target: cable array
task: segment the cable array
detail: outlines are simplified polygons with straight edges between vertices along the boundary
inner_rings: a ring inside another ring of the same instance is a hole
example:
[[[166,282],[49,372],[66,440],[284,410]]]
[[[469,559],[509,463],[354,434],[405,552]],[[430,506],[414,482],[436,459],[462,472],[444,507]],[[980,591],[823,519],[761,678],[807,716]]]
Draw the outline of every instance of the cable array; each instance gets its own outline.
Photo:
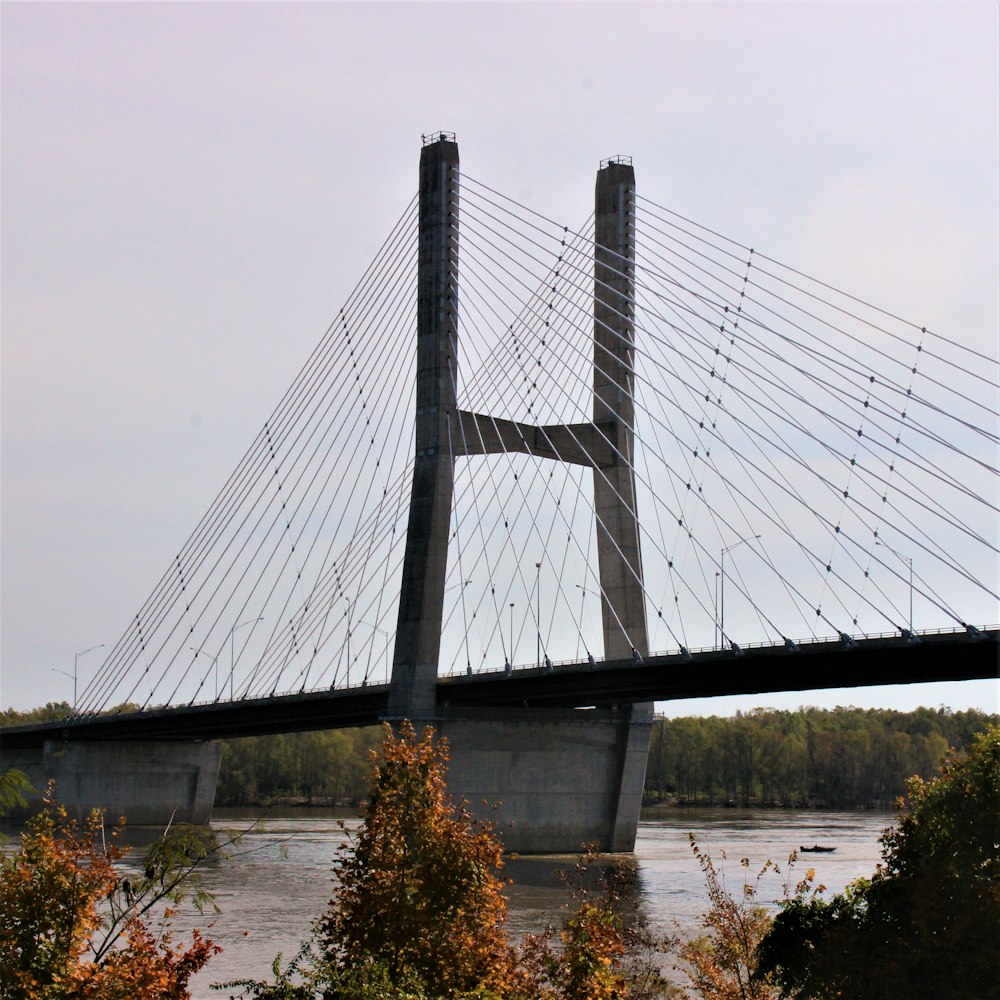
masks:
[[[633,469],[643,554],[642,584],[651,649],[663,650],[919,629],[985,622],[996,615],[997,361],[985,352],[868,304],[639,196],[635,218],[634,341],[635,455],[617,455]],[[391,663],[412,472],[416,304],[417,216],[413,201],[224,486],[79,700],[81,714],[128,702],[141,707],[257,697],[386,681]],[[456,474],[439,670],[454,672],[602,656],[601,583],[596,566],[595,468],[538,457],[527,439],[512,451],[476,456],[468,424],[454,417],[450,439]],[[595,248],[592,219],[574,227],[557,223],[467,176],[461,178],[456,396],[461,410],[534,427],[588,426],[593,419]]]

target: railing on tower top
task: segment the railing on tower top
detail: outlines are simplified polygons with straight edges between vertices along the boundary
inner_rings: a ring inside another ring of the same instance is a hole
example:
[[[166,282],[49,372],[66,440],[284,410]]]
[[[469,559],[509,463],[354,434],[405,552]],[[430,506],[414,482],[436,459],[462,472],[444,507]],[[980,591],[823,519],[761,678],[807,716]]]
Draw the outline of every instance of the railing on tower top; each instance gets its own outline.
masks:
[[[456,142],[456,133],[443,131],[439,131],[428,134],[422,134],[421,138],[423,147],[441,141],[445,141]]]

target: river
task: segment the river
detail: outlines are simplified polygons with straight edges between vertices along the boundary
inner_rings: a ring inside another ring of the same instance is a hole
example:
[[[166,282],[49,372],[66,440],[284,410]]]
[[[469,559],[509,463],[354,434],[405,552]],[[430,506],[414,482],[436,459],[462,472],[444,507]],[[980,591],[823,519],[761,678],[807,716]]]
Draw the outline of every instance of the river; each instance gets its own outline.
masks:
[[[787,875],[785,863],[791,850],[816,843],[836,847],[834,853],[802,855],[792,871],[793,884],[811,866],[830,892],[837,892],[856,877],[870,875],[881,856],[877,838],[893,819],[889,814],[790,810],[698,809],[673,809],[641,821],[635,849],[641,905],[651,925],[668,932],[678,928],[695,933],[699,916],[706,908],[703,877],[688,841],[689,831],[725,871],[731,888],[742,884],[741,858],[748,858],[752,874],[769,859],[782,865],[782,876],[771,873],[761,882],[760,899],[766,903],[780,898]],[[196,925],[224,949],[192,983],[192,1000],[228,997],[228,993],[209,990],[209,984],[239,977],[269,977],[271,964],[278,951],[291,958],[331,896],[331,859],[343,837],[334,812],[321,810],[289,811],[274,816],[245,837],[238,856],[205,867],[204,886],[214,894],[222,913],[213,917],[183,913],[174,924],[179,933]],[[509,927],[515,933],[540,930],[559,919],[568,894],[557,878],[557,870],[572,868],[574,857],[516,857],[507,865],[506,874],[514,880],[510,890]],[[212,825],[221,831],[248,827],[255,817],[253,813],[218,810]]]

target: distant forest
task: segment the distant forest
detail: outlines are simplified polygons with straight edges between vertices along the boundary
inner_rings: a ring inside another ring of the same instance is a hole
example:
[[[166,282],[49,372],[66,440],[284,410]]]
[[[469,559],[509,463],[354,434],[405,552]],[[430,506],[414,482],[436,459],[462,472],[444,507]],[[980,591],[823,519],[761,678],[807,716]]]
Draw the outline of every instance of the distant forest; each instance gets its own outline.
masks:
[[[847,809],[891,808],[911,775],[932,776],[947,748],[962,749],[989,724],[1000,724],[1000,716],[974,711],[920,708],[915,711],[804,708],[796,711],[761,709],[729,718],[713,717],[657,718],[653,726],[645,787],[645,804],[775,806]],[[369,752],[381,742],[380,727],[225,740],[215,804],[222,806],[291,803],[353,804],[365,796],[370,772]],[[67,703],[54,703],[30,712],[0,712],[0,724],[5,726],[62,718],[72,710]]]
[[[652,733],[645,785],[645,803],[722,804],[850,809],[890,808],[904,791],[907,779],[917,773],[926,778],[938,772],[940,760],[948,748],[963,749],[990,724],[1000,721],[1000,716],[973,711],[921,708],[911,712],[877,709],[838,708],[833,710],[806,708],[793,711],[761,709],[731,717],[658,719]]]

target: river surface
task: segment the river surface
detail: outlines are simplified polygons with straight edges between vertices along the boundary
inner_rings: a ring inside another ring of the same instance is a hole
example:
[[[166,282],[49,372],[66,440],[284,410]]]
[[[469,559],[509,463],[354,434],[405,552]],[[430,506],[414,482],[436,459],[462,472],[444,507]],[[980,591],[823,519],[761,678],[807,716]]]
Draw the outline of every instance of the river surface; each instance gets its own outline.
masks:
[[[707,908],[703,876],[689,843],[689,832],[725,873],[730,889],[738,889],[745,875],[739,860],[749,858],[751,876],[770,859],[781,866],[781,876],[770,873],[760,882],[759,899],[767,904],[780,898],[789,871],[785,863],[791,850],[815,844],[837,847],[835,853],[802,855],[791,871],[792,885],[811,867],[830,892],[840,892],[849,881],[871,874],[881,856],[877,838],[893,819],[889,814],[700,808],[671,810],[640,822],[635,851],[641,905],[651,925],[666,932],[696,933],[700,914]],[[331,896],[331,858],[344,838],[334,811],[305,810],[273,816],[245,837],[239,855],[208,866],[203,871],[204,886],[215,895],[221,916],[182,913],[173,926],[180,933],[197,926],[224,949],[192,983],[192,1000],[228,997],[229,991],[212,991],[209,984],[244,977],[267,978],[276,953],[291,958]],[[560,921],[568,895],[556,872],[573,868],[574,857],[519,857],[509,861],[505,873],[514,880],[509,891],[509,928],[512,932],[537,931]],[[212,825],[220,832],[248,827],[256,817],[253,813],[218,810]]]

